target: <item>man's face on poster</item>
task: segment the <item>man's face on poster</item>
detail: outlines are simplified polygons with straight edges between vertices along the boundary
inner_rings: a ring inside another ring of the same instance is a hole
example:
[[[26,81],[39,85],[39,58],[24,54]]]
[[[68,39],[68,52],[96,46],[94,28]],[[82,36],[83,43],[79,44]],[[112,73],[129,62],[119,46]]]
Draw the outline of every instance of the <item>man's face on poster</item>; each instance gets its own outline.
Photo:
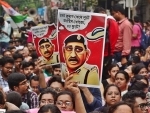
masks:
[[[87,59],[89,55],[89,50],[87,49],[86,48],[83,44],[84,43],[76,42],[69,42],[64,48],[64,57],[67,67],[72,70],[76,70],[77,69],[83,65]]]
[[[54,45],[53,45],[49,42],[45,42],[41,44],[40,43],[39,48],[40,54],[44,57],[48,59],[51,57],[54,51]]]

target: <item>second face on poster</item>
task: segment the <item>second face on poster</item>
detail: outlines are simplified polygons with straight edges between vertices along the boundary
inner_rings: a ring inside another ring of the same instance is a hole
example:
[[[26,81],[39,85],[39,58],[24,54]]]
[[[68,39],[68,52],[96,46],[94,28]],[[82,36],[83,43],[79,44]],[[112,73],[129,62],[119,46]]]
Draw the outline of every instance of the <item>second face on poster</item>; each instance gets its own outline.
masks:
[[[102,71],[103,58],[104,46],[105,42],[106,22],[106,15],[94,14],[93,13],[79,12],[69,11],[59,10],[58,13],[58,23],[57,30],[59,31],[58,34],[59,49],[60,57],[60,62],[62,62],[62,79],[65,80],[67,76],[73,75],[73,76],[72,80],[79,83],[79,85],[87,86],[92,87],[99,87]]]

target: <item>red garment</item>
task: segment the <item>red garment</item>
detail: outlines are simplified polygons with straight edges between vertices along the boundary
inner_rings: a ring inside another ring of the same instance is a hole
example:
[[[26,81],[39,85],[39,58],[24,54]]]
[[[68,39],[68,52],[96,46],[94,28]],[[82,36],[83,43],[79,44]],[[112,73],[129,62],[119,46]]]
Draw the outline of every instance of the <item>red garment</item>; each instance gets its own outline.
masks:
[[[30,31],[28,31],[28,36],[27,40],[28,44],[29,42],[33,42],[32,36],[32,32]]]
[[[112,19],[114,18],[109,16],[107,19],[107,23],[109,38],[109,42],[111,43],[106,43],[105,45],[104,56],[113,55],[115,47],[115,45],[119,36],[119,30],[118,23],[114,20],[116,19]]]

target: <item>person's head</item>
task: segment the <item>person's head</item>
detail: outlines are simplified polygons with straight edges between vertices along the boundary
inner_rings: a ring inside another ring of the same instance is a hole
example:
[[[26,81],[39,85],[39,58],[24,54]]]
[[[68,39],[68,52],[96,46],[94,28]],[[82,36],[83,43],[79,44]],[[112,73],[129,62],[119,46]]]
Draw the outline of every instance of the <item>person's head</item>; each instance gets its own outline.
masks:
[[[146,83],[145,85],[145,83],[141,81],[136,80],[133,82],[131,82],[131,86],[128,87],[128,91],[135,90],[141,90],[145,92],[146,94],[148,91],[148,87]]]
[[[36,26],[36,25],[33,21],[29,21],[28,24],[29,29],[30,28],[34,26]]]
[[[39,51],[41,55],[47,59],[50,59],[54,52],[55,46],[54,48],[54,44],[52,44],[50,40],[46,38],[42,39],[39,41]]]
[[[0,27],[3,27],[4,25],[4,21],[5,21],[3,17],[1,15],[0,17]]]
[[[32,42],[28,42],[27,45],[28,49],[30,52],[34,50],[34,44]]]
[[[61,111],[54,105],[49,105],[51,104],[43,106],[39,109],[38,113],[61,113]]]
[[[27,22],[28,24],[27,20],[24,20],[24,26],[27,26]]]
[[[14,55],[14,54],[16,50],[16,48],[14,47],[9,47],[9,49],[12,55]]]
[[[132,83],[136,81],[140,81],[146,84],[148,88],[149,85],[149,82],[147,78],[145,76],[139,75],[135,75],[131,80],[130,82]]]
[[[12,73],[14,63],[14,59],[10,57],[3,57],[1,60],[2,72],[2,76],[7,77]]]
[[[15,46],[19,46],[21,44],[20,40],[16,39],[18,40],[15,40]]]
[[[134,15],[134,21],[135,23],[139,23],[140,21],[140,17],[136,15],[135,17]]]
[[[134,113],[134,111],[132,105],[128,103],[124,102],[119,102],[110,107],[108,113]]]
[[[58,93],[56,97],[55,103],[58,108],[62,111],[73,111],[75,107],[75,102],[74,97],[72,93],[68,91],[63,91],[59,93]]]
[[[133,56],[132,59],[132,65],[134,65],[141,62],[140,56]]]
[[[59,75],[60,77],[61,73],[61,69],[60,64],[55,64],[57,65],[52,65],[53,71],[53,75]]]
[[[9,88],[13,91],[15,91],[21,94],[22,95],[27,93],[28,91],[29,86],[27,82],[26,76],[20,73],[13,73],[11,74],[10,74],[8,78],[8,82]]]
[[[32,75],[34,71],[35,66],[34,62],[30,61],[29,62],[23,61],[25,62],[22,62],[21,66],[23,74],[25,74],[25,75],[27,78],[28,81]]]
[[[119,66],[116,64],[111,64],[108,69],[108,74],[109,74],[111,78],[115,79],[115,76],[116,74],[119,70]]]
[[[39,98],[39,106],[41,107],[48,104],[52,104],[56,103],[54,102],[57,94],[53,89],[49,88],[48,88],[44,90],[43,90],[40,95]]]
[[[13,91],[9,93],[6,95],[6,101],[11,103],[15,105],[16,105],[19,109],[22,103],[22,100],[21,95],[17,92]]]
[[[7,50],[6,49],[3,53],[3,56],[6,57],[12,57],[12,55],[11,51]]]
[[[15,54],[19,54],[18,53],[23,55],[23,49],[19,49],[17,50],[16,50]]]
[[[62,82],[61,77],[57,75],[53,75],[55,76],[51,76],[53,77],[49,79],[48,83],[48,87],[50,87],[54,90],[59,93],[60,92],[64,90],[64,82]]]
[[[34,92],[38,95],[40,93],[39,88],[39,84],[40,86],[39,81],[39,77],[37,76],[31,76],[30,79],[30,87],[31,87],[33,92]]]
[[[96,7],[94,10],[94,13],[101,13],[106,14],[106,10],[104,8],[100,7]]]
[[[124,71],[128,73],[129,77],[132,78],[133,76],[132,69],[132,65],[129,65],[131,66],[126,67]]]
[[[87,42],[85,38],[81,35],[77,34],[72,34],[74,35],[71,35],[65,39],[64,43],[63,52],[64,59],[66,63],[67,67],[69,71],[74,71],[78,69],[80,67],[88,60],[90,53],[89,49],[87,47]]]
[[[20,69],[21,62],[23,61],[23,57],[22,54],[15,54],[13,55],[14,63],[15,68]]]
[[[23,50],[23,54],[22,52],[23,57],[25,57],[29,56],[30,53],[28,47],[24,47]]]
[[[130,78],[127,72],[123,71],[120,71],[116,73],[115,78],[115,83],[120,89],[122,91],[126,90],[128,83],[130,79]]]
[[[122,20],[125,16],[125,10],[121,4],[117,4],[112,7],[112,12],[111,12],[113,17],[118,21]]]
[[[126,102],[130,102],[134,107],[134,112],[137,113],[148,113],[148,109],[149,105],[146,101],[146,95],[143,91],[137,90],[132,90],[130,91],[129,91],[125,94],[123,95],[122,100]]]
[[[138,75],[136,74],[142,75],[148,78],[148,72],[146,66],[142,63],[138,63],[136,64],[132,67],[132,71],[134,75]]]
[[[121,91],[118,86],[117,86],[113,84],[107,86],[106,87],[104,91],[104,96],[103,94],[106,104],[106,105],[111,106],[116,103],[120,101],[121,99]]]
[[[138,56],[141,57],[141,54],[139,49],[136,49],[134,52],[134,56]]]

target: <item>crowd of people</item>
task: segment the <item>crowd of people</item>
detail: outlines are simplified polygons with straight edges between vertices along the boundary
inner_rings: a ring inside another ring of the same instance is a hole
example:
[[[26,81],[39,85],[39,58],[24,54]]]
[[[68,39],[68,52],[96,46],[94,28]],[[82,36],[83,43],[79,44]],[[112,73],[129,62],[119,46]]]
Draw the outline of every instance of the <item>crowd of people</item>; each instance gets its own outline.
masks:
[[[28,22],[24,20],[24,27],[20,28],[21,36],[20,38],[12,36],[11,31],[11,26],[5,21],[3,17],[0,17],[0,51],[1,55],[0,60],[0,109],[6,110],[6,113],[150,113],[150,94],[149,90],[150,58],[150,46],[149,42],[150,34],[150,21],[143,23],[140,22],[140,17],[135,16],[133,21],[130,19],[126,18],[124,9],[121,5],[117,4],[112,7],[111,15],[113,16],[108,16],[107,21],[107,32],[106,37],[108,40],[105,44],[104,59],[102,81],[99,87],[100,88],[96,88],[79,86],[76,81],[72,81],[73,75],[67,77],[63,83],[61,76],[61,64],[53,65],[47,65],[42,62],[39,58],[37,54],[36,49],[32,40],[32,33],[27,30],[34,26],[38,26],[32,21]],[[141,39],[144,34],[147,38],[146,48],[141,48]],[[105,13],[106,15],[106,10],[100,7],[96,7],[94,11],[96,13]],[[47,24],[43,21],[40,25]]]

